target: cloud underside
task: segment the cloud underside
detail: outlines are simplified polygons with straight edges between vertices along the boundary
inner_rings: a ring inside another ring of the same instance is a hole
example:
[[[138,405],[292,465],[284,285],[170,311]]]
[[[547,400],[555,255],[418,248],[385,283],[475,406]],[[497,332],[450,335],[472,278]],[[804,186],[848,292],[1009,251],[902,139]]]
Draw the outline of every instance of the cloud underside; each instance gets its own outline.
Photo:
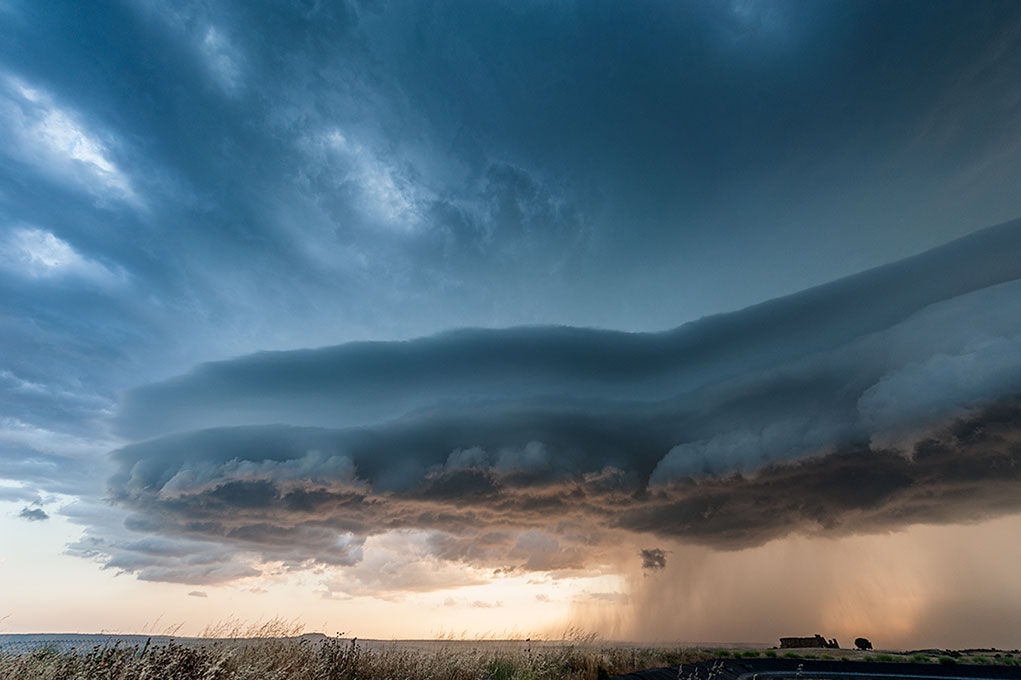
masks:
[[[75,549],[147,579],[210,583],[260,573],[260,564],[353,566],[362,563],[367,539],[400,531],[422,536],[421,559],[492,569],[547,571],[578,569],[609,560],[614,547],[640,535],[733,550],[753,546],[793,533],[830,535],[891,530],[911,524],[971,521],[1021,510],[1021,258],[1021,222],[995,228],[914,258],[777,301],[654,335],[552,327],[462,332],[401,343],[364,343],[320,350],[263,354],[200,367],[190,374],[127,394],[118,423],[123,432],[165,433],[114,452],[118,472],[108,482],[112,499],[131,512],[120,535],[95,530]],[[663,566],[666,552],[641,553],[645,567]],[[172,542],[155,550],[150,537]]]
[[[437,558],[493,568],[549,570],[583,567],[597,546],[611,542],[625,530],[724,549],[748,548],[794,532],[832,536],[890,530],[910,524],[971,521],[1021,511],[1021,400],[982,410],[917,443],[910,452],[853,447],[795,462],[769,464],[747,475],[737,472],[650,484],[637,471],[608,466],[588,474],[551,466],[537,469],[437,465],[398,491],[374,491],[369,483],[350,476],[331,478],[315,471],[333,467],[320,453],[260,465],[242,474],[235,458],[206,468],[207,481],[191,487],[153,484],[147,477],[119,478],[114,486],[118,501],[133,509],[126,526],[137,531],[178,537],[171,560],[179,563],[181,550],[207,551],[216,544],[215,560],[242,552],[262,560],[293,565],[353,565],[361,559],[361,537],[397,530],[430,531],[430,551]],[[131,450],[155,458],[170,457],[175,450],[208,451],[211,440],[254,449],[272,442],[279,454],[288,441],[296,452],[313,443],[320,449],[343,447],[341,433],[266,427],[207,432]],[[192,577],[212,581],[237,577],[240,572],[201,564]],[[115,559],[113,566],[130,569],[144,565],[157,581],[162,573],[151,569],[162,557],[152,550],[138,565]],[[296,460],[308,475],[299,479],[281,471]],[[660,550],[643,560],[649,566],[661,566],[666,558]],[[136,544],[106,545],[109,550],[140,550]],[[187,581],[188,569],[162,574]],[[173,466],[177,475],[187,474],[188,463]],[[592,437],[605,431],[593,424]]]

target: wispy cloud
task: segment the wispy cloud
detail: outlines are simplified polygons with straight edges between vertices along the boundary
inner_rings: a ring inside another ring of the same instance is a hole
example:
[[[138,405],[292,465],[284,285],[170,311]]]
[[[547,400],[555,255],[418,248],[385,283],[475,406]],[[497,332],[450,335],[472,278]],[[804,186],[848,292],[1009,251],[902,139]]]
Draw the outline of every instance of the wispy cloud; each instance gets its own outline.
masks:
[[[17,228],[10,231],[0,258],[0,266],[15,274],[41,279],[52,279],[66,277],[74,277],[101,284],[114,284],[122,280],[122,275],[115,273],[101,264],[82,256],[69,244],[52,233],[38,228]]]
[[[226,38],[217,28],[210,26],[206,31],[201,43],[201,49],[211,72],[221,85],[229,92],[233,92],[242,86],[241,59],[237,51]]]
[[[413,171],[387,160],[387,154],[379,153],[355,138],[356,134],[333,128],[302,140],[300,145],[309,159],[303,173],[323,172],[319,189],[325,198],[338,193],[347,195],[369,225],[401,233],[413,233],[422,227],[425,214],[435,197],[425,186],[412,175]]]
[[[113,139],[112,135],[100,135],[86,127],[75,112],[56,103],[53,97],[42,88],[32,86],[10,74],[0,76],[0,120],[4,121],[9,143],[7,153],[60,181],[75,184],[96,195],[141,205],[141,200],[133,188],[131,180],[116,164],[103,137]]]
[[[31,489],[18,485],[6,485],[0,485],[0,501],[6,502],[27,501],[34,503],[40,503],[41,499],[37,492]]]
[[[71,458],[94,458],[107,451],[111,440],[97,440],[71,434],[48,430],[31,424],[16,418],[0,418],[0,442],[24,447],[37,452]]]

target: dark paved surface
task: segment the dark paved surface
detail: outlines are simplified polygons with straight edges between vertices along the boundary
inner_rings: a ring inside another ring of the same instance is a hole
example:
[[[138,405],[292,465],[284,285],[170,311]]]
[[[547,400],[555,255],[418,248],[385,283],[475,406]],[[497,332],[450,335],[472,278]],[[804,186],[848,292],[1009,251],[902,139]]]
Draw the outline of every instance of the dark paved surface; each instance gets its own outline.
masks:
[[[720,659],[692,664],[655,669],[617,676],[616,680],[775,680],[782,678],[853,680],[912,678],[923,680],[987,679],[992,680],[1021,680],[1021,666],[954,664],[918,664],[897,662],[834,661],[799,659],[742,658],[738,659]]]
[[[678,680],[679,676],[679,670],[676,665],[671,667],[659,668],[633,673],[614,676],[613,680]]]

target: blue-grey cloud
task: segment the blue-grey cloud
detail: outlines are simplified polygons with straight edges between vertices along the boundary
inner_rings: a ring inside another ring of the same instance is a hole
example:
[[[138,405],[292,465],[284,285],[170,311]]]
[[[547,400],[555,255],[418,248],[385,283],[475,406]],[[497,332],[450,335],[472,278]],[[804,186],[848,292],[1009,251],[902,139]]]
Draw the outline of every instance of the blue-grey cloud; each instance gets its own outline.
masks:
[[[1011,308],[1015,278],[1016,239],[1008,227],[870,278],[819,288],[819,284],[902,258],[1018,215],[1021,166],[1014,85],[1021,77],[1021,9],[1013,2],[883,3],[715,3],[645,6],[610,3],[293,3],[31,2],[7,0],[0,13],[0,476],[33,494],[68,493],[95,505],[111,466],[144,451],[131,447],[111,461],[106,451],[166,434],[168,477],[187,436],[203,451],[234,451],[240,463],[187,472],[209,489],[232,475],[272,485],[231,487],[238,503],[273,496],[281,476],[300,481],[305,439],[325,448],[304,463],[324,480],[353,478],[379,492],[486,496],[491,487],[590,474],[603,493],[789,459],[830,444],[910,449],[919,434],[1012,389],[1013,328],[999,326],[993,310]],[[111,529],[88,555],[130,545],[118,559],[145,578],[223,580],[242,574],[216,536],[187,539],[192,562],[146,562],[149,548]],[[579,553],[505,536],[481,549],[488,557],[518,549],[518,563],[577,564]],[[285,452],[258,473],[235,443],[256,432]],[[335,550],[311,531],[324,561],[357,561],[359,535]],[[238,535],[237,543],[297,565],[303,556]],[[288,502],[314,508],[307,489]]]
[[[247,425],[280,422],[333,427],[377,422],[423,408],[450,407],[448,402],[538,399],[661,399],[836,348],[903,322],[922,308],[1021,277],[1021,221],[1014,221],[883,268],[734,313],[710,317],[668,332],[642,334],[561,327],[532,327],[497,330],[463,330],[407,342],[365,342],[315,350],[267,353],[201,366],[188,375],[133,390],[123,399],[116,423],[125,436],[138,437],[218,425]],[[991,301],[977,301],[978,312]]]
[[[120,424],[181,430],[122,448],[113,455],[120,470],[109,480],[112,499],[134,513],[126,524],[133,531],[205,541],[288,563],[354,564],[361,538],[392,530],[417,529],[451,536],[435,545],[435,555],[485,565],[533,570],[567,569],[585,565],[587,550],[576,534],[585,528],[596,545],[617,530],[664,536],[726,548],[750,546],[793,532],[834,533],[888,529],[908,523],[958,521],[1017,511],[1017,399],[1021,393],[1020,222],[1013,221],[918,256],[787,298],[654,336],[560,328],[467,331],[402,343],[359,344],[311,351],[264,354],[200,368],[188,375],[127,394]],[[230,427],[207,428],[202,412],[216,412]]]
[[[50,519],[50,515],[40,508],[32,508],[24,507],[17,516],[30,521],[41,521]]]
[[[41,503],[41,498],[33,490],[18,486],[0,486],[0,501],[8,502],[27,501],[34,503]]]

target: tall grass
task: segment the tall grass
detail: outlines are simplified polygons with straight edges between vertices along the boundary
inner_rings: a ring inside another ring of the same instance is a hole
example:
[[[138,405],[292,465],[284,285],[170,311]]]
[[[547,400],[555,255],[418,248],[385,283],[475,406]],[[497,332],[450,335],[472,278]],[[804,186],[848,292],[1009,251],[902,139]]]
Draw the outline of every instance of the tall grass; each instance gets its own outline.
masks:
[[[512,646],[454,645],[427,650],[402,647],[396,644],[368,650],[355,640],[332,638],[317,641],[286,639],[243,639],[235,639],[197,646],[177,644],[143,648],[129,647],[96,648],[88,652],[59,653],[46,649],[19,656],[0,653],[0,678],[7,680],[562,680],[592,680],[648,668],[710,659],[710,654],[696,650],[601,647],[593,641],[531,644],[524,642]]]

